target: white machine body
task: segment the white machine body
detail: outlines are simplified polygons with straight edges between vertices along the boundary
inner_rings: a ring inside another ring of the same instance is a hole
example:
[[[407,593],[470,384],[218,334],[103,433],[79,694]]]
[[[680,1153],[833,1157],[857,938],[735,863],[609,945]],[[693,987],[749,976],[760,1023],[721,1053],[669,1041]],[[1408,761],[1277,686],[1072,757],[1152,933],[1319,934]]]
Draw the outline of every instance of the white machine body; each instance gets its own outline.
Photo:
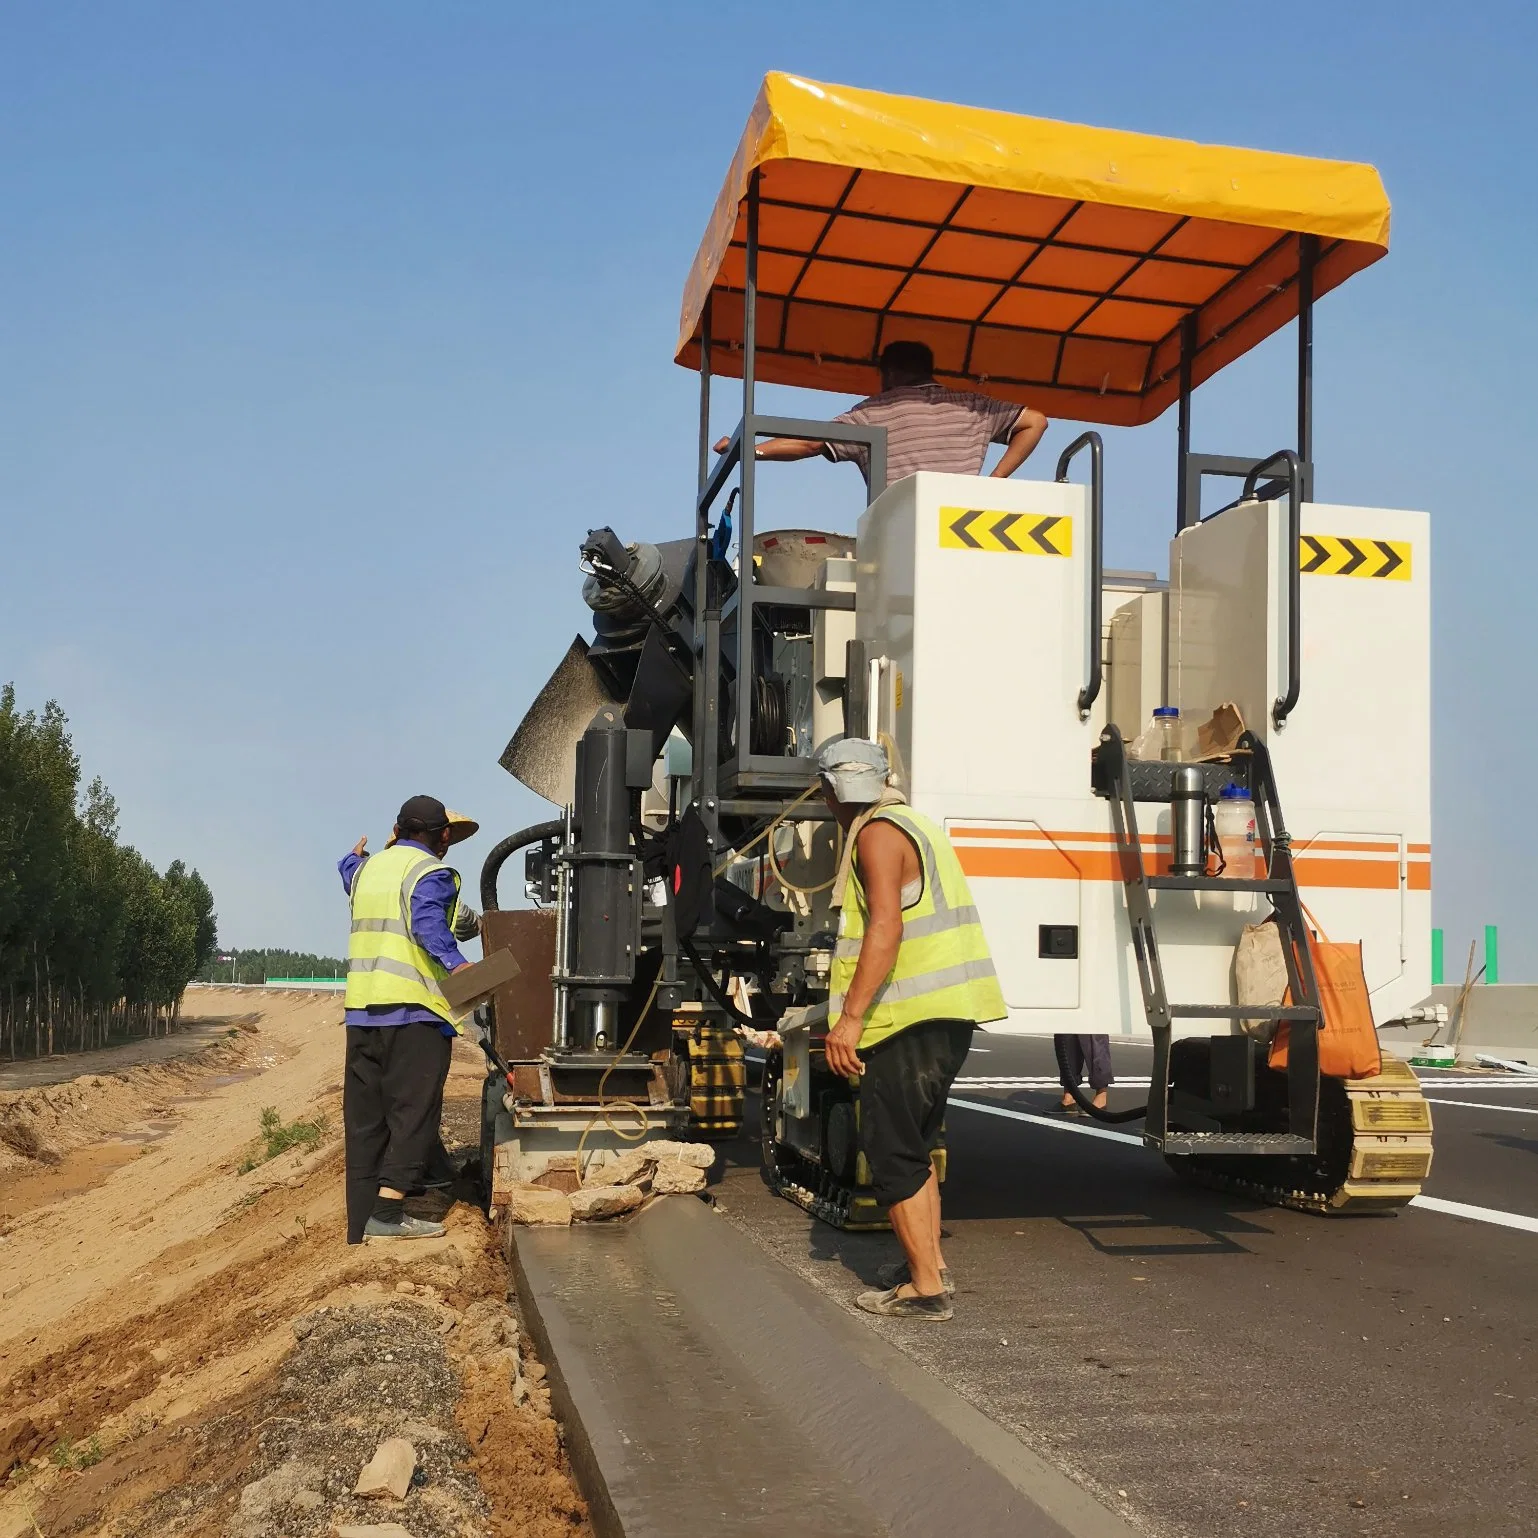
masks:
[[[1300,510],[1308,570],[1301,578],[1301,676],[1298,703],[1282,729],[1272,725],[1271,703],[1287,691],[1287,502],[1244,502],[1172,540],[1169,583],[1106,580],[1101,634],[1088,635],[1089,499],[1084,486],[920,473],[891,486],[859,523],[856,626],[873,662],[875,716],[899,747],[912,803],[947,829],[971,883],[998,969],[1010,1015],[987,1029],[1021,1036],[1066,1032],[1148,1036],[1108,802],[1091,791],[1091,754],[1108,719],[1132,742],[1157,703],[1175,704],[1192,726],[1229,701],[1269,747],[1304,902],[1330,939],[1359,941],[1378,1023],[1401,1017],[1430,994],[1429,520],[1424,513],[1306,504]],[[1244,927],[1264,919],[1270,906],[1259,894],[1158,891],[1153,898],[1169,999],[1187,1003],[1232,1003],[1234,948]],[[1140,825],[1161,871],[1169,860],[1169,809],[1140,803]],[[1091,645],[1102,649],[1106,680],[1087,720],[1076,703],[1089,675]],[[1181,1021],[1176,1034],[1210,1034],[1212,1022]]]

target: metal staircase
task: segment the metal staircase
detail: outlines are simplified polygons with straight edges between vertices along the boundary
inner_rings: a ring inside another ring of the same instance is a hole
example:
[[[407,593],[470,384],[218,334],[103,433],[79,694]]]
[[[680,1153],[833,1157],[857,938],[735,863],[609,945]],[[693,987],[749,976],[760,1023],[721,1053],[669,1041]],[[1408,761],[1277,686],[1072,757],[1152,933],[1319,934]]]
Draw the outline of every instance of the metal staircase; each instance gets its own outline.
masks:
[[[1158,874],[1143,843],[1138,818],[1139,803],[1170,803],[1174,765],[1133,760],[1117,727],[1108,725],[1094,756],[1094,788],[1110,800],[1144,1007],[1155,1047],[1143,1141],[1169,1155],[1312,1155],[1317,1152],[1320,1085],[1318,1061],[1319,997],[1306,940],[1305,920],[1270,759],[1263,742],[1247,731],[1232,759],[1202,766],[1209,804],[1226,783],[1245,783],[1255,804],[1257,828],[1266,856],[1267,876],[1232,880],[1223,877]],[[1280,930],[1292,1003],[1280,1006],[1169,1002],[1151,893],[1164,892],[1261,892],[1270,899]],[[1284,1131],[1258,1129],[1256,1122],[1268,1119],[1256,1102],[1256,1039],[1232,1033],[1206,1038],[1206,1085],[1195,1085],[1175,1060],[1175,1020],[1271,1020],[1290,1023]]]

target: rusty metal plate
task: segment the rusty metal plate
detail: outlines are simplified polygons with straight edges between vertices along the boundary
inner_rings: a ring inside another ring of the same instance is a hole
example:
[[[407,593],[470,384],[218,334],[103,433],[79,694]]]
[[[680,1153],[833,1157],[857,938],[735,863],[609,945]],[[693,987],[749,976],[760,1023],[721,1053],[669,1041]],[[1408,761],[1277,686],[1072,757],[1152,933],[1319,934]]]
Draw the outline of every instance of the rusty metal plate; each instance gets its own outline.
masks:
[[[510,1062],[531,1061],[550,1044],[554,1003],[551,975],[555,962],[555,914],[549,910],[494,910],[484,915],[483,947],[488,955],[503,948],[511,950],[520,967],[519,975],[498,987],[492,998],[495,1015],[495,1046],[504,1059]]]

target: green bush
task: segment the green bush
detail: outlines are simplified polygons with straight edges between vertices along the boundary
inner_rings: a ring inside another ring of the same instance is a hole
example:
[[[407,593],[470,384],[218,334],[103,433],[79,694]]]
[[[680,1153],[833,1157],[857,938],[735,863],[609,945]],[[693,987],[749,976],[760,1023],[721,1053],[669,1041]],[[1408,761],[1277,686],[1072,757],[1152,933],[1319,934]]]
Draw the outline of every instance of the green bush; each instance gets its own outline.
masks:
[[[93,1434],[84,1444],[77,1444],[67,1437],[56,1445],[50,1455],[50,1460],[58,1469],[79,1471],[93,1466],[102,1460],[104,1453],[99,1437]]]
[[[310,1119],[297,1119],[289,1123],[284,1123],[277,1108],[267,1107],[260,1112],[260,1146],[239,1166],[239,1174],[248,1173],[259,1165],[294,1148],[310,1149],[318,1145],[324,1138],[328,1130],[327,1118],[323,1115]]]

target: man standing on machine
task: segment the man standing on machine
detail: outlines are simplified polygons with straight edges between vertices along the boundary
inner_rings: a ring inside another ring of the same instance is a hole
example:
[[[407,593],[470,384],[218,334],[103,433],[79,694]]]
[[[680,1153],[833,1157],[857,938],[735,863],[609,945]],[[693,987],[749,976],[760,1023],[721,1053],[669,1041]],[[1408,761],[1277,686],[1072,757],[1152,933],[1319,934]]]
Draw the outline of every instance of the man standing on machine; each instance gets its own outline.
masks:
[[[845,852],[832,896],[841,916],[831,976],[826,1061],[831,1072],[859,1080],[861,1139],[877,1199],[885,1205],[906,1258],[877,1273],[882,1286],[855,1299],[861,1310],[888,1317],[949,1320],[955,1288],[941,1251],[941,1200],[932,1158],[941,1134],[947,1094],[969,1050],[975,1025],[1002,1018],[1007,1011],[976,907],[956,854],[940,827],[913,810],[889,784],[890,766],[883,746],[846,737],[826,745],[816,757],[823,795],[845,832]]]
[[[991,442],[1007,445],[991,476],[1005,479],[1027,460],[1050,424],[1042,412],[975,392],[951,390],[935,381],[933,351],[921,341],[897,340],[885,346],[878,361],[882,390],[832,419],[837,423],[887,429],[887,480],[889,485],[921,470],[979,476]],[[864,445],[823,443],[791,438],[771,438],[756,445],[755,456],[760,461],[792,461],[820,456],[855,462],[869,480],[868,452]],[[729,440],[722,438],[713,447],[723,453]]]

